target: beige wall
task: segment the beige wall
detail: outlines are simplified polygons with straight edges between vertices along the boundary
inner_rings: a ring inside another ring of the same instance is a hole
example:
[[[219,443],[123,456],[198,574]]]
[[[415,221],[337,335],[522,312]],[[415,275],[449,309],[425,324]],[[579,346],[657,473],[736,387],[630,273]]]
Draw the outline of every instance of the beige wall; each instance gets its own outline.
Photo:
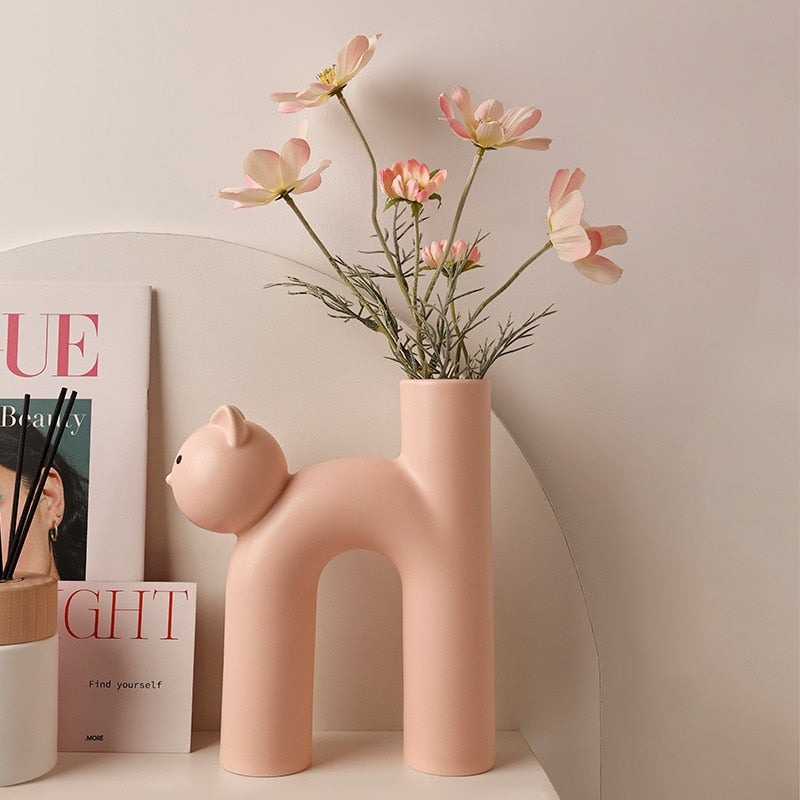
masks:
[[[323,268],[322,262],[282,207],[235,212],[212,196],[219,187],[239,183],[241,158],[252,147],[275,147],[295,131],[296,119],[277,116],[267,99],[271,90],[297,88],[328,63],[353,32],[384,33],[375,59],[347,95],[386,161],[414,156],[451,171],[444,201],[452,204],[472,154],[438,119],[437,95],[457,82],[510,103],[535,103],[545,112],[539,130],[555,140],[549,153],[499,152],[487,156],[465,224],[492,232],[483,249],[493,270],[516,264],[543,240],[547,185],[556,167],[581,166],[587,173],[587,216],[592,222],[625,224],[631,242],[616,253],[626,275],[613,289],[587,284],[570,267],[548,256],[504,306],[517,314],[555,301],[560,312],[542,325],[536,348],[499,364],[493,375],[495,408],[535,470],[559,517],[584,581],[599,640],[604,690],[604,797],[617,799],[797,797],[797,341],[798,9],[790,0],[764,2],[507,2],[473,10],[464,2],[339,2],[320,13],[318,4],[146,2],[10,2],[3,3],[0,55],[1,153],[0,250],[69,235],[108,231],[190,233],[246,244]],[[363,158],[331,103],[309,115],[313,158],[333,159],[322,188],[303,204],[335,251],[363,248],[369,229],[363,211]],[[324,345],[330,320],[306,304],[301,309]],[[340,218],[343,197],[355,207],[351,218]]]

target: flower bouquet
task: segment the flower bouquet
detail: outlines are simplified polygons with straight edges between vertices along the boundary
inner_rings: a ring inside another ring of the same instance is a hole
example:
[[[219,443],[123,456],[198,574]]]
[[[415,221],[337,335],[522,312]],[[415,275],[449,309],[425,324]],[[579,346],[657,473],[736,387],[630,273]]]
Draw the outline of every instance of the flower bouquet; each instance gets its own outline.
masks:
[[[617,282],[623,270],[597,251],[628,241],[625,229],[618,225],[591,227],[583,220],[584,202],[581,190],[586,175],[580,170],[558,169],[550,185],[546,241],[514,270],[497,280],[496,289],[462,287],[462,274],[481,268],[480,233],[471,239],[460,238],[460,222],[478,169],[488,152],[508,147],[546,151],[552,140],[527,135],[541,121],[541,110],[530,105],[505,109],[499,101],[491,98],[474,107],[469,91],[459,85],[439,97],[439,106],[453,134],[475,146],[473,162],[449,226],[448,237],[429,241],[423,238],[430,208],[439,213],[443,202],[439,191],[447,176],[447,169],[432,169],[417,160],[397,161],[380,171],[372,149],[344,94],[345,87],[372,59],[379,36],[355,36],[339,53],[335,64],[320,72],[315,82],[298,92],[278,92],[271,95],[281,113],[294,113],[336,99],[363,145],[370,163],[371,221],[377,246],[367,253],[377,264],[352,263],[332,253],[298,206],[294,197],[318,188],[330,161],[324,160],[313,171],[300,175],[310,158],[310,147],[303,134],[287,140],[279,152],[263,149],[252,150],[244,160],[246,187],[222,189],[219,194],[241,208],[265,205],[279,198],[288,204],[342,283],[341,293],[295,277],[273,285],[287,287],[291,293],[313,296],[323,303],[332,317],[356,321],[385,337],[391,356],[411,379],[482,379],[496,359],[531,345],[533,333],[543,318],[555,312],[552,306],[533,313],[519,323],[510,318],[497,322],[493,336],[480,334],[490,317],[487,308],[550,248],[589,279],[606,284]],[[391,307],[389,287],[402,298],[403,318]],[[379,191],[385,195],[384,222],[379,217]]]

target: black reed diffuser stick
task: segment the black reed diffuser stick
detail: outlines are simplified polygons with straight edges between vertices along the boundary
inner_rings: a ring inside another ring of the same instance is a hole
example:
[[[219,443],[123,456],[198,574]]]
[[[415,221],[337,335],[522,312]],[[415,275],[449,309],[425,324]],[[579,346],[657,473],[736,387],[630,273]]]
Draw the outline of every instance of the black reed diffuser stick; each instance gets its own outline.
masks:
[[[53,463],[77,394],[73,390],[63,416],[64,422],[60,425],[61,413],[67,388],[62,388],[50,424],[44,446],[35,475],[35,480],[31,483],[23,510],[19,522],[14,514],[11,519],[14,527],[9,538],[9,546],[7,560],[0,576],[0,580],[8,580],[12,579],[30,528],[49,473]],[[17,475],[17,481],[21,480],[22,462],[25,452],[21,452]],[[24,437],[27,424],[27,414],[20,439]],[[24,451],[24,446],[21,441],[20,451]],[[18,496],[17,491],[15,487],[15,503]]]
[[[37,490],[44,467],[48,457],[48,452],[51,446],[58,418],[61,411],[66,393],[66,388],[62,388],[56,403],[55,409],[51,417],[47,436],[29,486],[25,504],[19,518],[14,517],[13,522],[14,526],[6,564],[1,578],[7,580],[13,577],[13,569],[9,570],[9,566],[13,561],[15,567],[24,539],[27,535],[27,530],[33,519],[32,509],[35,513],[39,498]]]

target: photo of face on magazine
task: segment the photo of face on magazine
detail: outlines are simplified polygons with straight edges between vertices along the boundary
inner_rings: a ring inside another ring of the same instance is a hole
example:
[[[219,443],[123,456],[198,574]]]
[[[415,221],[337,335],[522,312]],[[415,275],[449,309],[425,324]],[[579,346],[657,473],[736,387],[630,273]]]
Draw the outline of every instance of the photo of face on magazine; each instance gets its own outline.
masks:
[[[59,448],[45,482],[16,571],[49,574],[59,580],[84,580],[86,571],[89,456],[91,421],[91,400],[77,399],[68,418],[60,423],[66,425]],[[22,400],[0,400],[0,529],[2,533],[3,553],[7,553],[20,435],[22,424]],[[34,481],[46,442],[46,435],[56,400],[31,399],[22,474],[19,506],[21,510]]]

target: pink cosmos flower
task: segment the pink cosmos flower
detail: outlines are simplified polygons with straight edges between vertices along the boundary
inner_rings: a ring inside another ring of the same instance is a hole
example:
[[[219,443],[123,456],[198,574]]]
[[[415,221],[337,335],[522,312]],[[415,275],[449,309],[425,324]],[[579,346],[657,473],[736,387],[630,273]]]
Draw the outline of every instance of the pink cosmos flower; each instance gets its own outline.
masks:
[[[455,119],[450,99],[444,92],[439,96],[440,107],[451,129],[461,138],[473,141],[476,145],[485,149],[494,149],[510,146],[536,150],[547,150],[552,139],[544,138],[522,137],[538,123],[542,115],[540,110],[531,106],[520,106],[504,111],[503,106],[498,100],[492,99],[486,100],[473,110],[473,104],[469,91],[461,86],[455,86],[451,92],[453,101],[461,113],[464,122]]]
[[[556,172],[550,189],[548,214],[549,236],[559,258],[572,263],[581,274],[594,281],[607,284],[615,283],[622,274],[622,269],[610,259],[597,254],[599,250],[613,245],[624,244],[627,240],[627,233],[623,227],[618,225],[595,227],[588,226],[582,219],[585,205],[580,189],[586,176],[579,168],[570,173],[569,169],[561,169]]]
[[[223,189],[218,193],[221,198],[234,200],[236,208],[264,205],[290,193],[298,194],[308,192],[318,188],[321,183],[321,172],[332,163],[325,159],[315,170],[304,177],[300,177],[300,172],[310,158],[310,146],[303,138],[291,138],[283,146],[280,154],[274,151],[262,149],[251,151],[246,158],[243,166],[248,187]]]
[[[318,80],[310,84],[299,92],[276,92],[271,95],[271,99],[279,104],[278,111],[282,113],[292,113],[308,107],[318,106],[327,101],[329,97],[341,91],[350,80],[370,62],[380,33],[370,38],[360,35],[354,36],[339,53],[335,64],[326,68],[317,76]]]
[[[391,199],[401,199],[419,203],[423,203],[435,195],[447,176],[447,170],[436,170],[431,174],[427,165],[412,159],[405,162],[397,161],[389,168],[380,171],[380,185],[386,195]]]
[[[431,269],[437,269],[443,265],[443,271],[447,274],[446,267],[451,264],[465,262],[464,270],[477,267],[481,256],[477,246],[473,246],[467,254],[468,245],[463,239],[455,239],[452,244],[447,259],[443,262],[447,240],[434,241],[423,248],[421,255],[424,264]]]

